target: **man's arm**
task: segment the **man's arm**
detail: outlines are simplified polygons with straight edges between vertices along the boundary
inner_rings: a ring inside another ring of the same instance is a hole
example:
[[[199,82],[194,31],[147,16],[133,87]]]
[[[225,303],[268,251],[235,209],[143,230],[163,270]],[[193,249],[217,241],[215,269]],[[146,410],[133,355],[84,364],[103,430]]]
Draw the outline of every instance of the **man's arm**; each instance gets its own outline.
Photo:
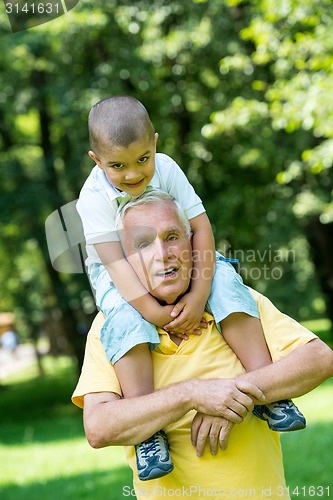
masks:
[[[285,358],[263,368],[241,375],[238,380],[247,380],[259,386],[266,396],[265,404],[283,399],[289,399],[303,395],[312,390],[333,375],[333,351],[319,339],[315,339],[297,348]],[[192,443],[196,448],[197,456],[202,456],[207,442],[209,442],[211,453],[216,454],[219,446],[224,451],[227,447],[233,424],[225,419],[201,413],[197,413],[192,423],[191,433]],[[254,404],[263,404],[256,400]]]
[[[284,399],[289,399],[301,396],[312,390],[319,385],[325,380],[333,375],[333,351],[323,342],[318,338],[312,340],[306,344],[297,348],[285,357],[265,367],[243,374],[238,378],[251,382],[259,387],[264,392],[266,399],[265,404]],[[255,404],[263,404],[256,401]]]
[[[272,364],[249,373],[244,374],[234,380],[228,379],[192,380],[179,383],[141,397],[126,399],[121,399],[114,393],[99,393],[87,394],[84,398],[84,421],[87,438],[92,447],[98,448],[113,445],[133,445],[146,439],[158,430],[177,420],[193,409],[202,413],[225,418],[231,422],[238,423],[253,409],[253,403],[260,404],[299,396],[315,388],[326,379],[333,375],[333,351],[319,339],[315,339],[297,348],[284,358]],[[265,399],[261,391],[266,395]]]
[[[84,396],[84,421],[85,431],[88,441],[92,447],[97,448],[114,445],[133,445],[145,440],[157,431],[171,423],[178,420],[189,411],[193,409],[201,412],[223,417],[234,423],[240,423],[243,419],[253,408],[253,400],[262,400],[264,396],[260,390],[250,382],[240,380],[236,383],[233,379],[212,379],[208,380],[191,380],[178,383],[141,397],[122,399],[114,393],[92,393]]]

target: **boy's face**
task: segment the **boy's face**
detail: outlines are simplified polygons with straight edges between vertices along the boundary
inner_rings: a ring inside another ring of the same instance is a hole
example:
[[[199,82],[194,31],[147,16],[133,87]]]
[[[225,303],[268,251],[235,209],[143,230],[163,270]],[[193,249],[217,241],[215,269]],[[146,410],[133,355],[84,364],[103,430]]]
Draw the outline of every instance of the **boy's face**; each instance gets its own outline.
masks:
[[[155,161],[156,145],[158,133],[152,138],[148,137],[132,143],[127,147],[113,147],[108,151],[104,152],[97,157],[91,150],[88,155],[93,159],[100,168],[104,170],[105,174],[111,183],[118,189],[127,193],[132,196],[138,196],[142,194],[154,175],[155,171]]]

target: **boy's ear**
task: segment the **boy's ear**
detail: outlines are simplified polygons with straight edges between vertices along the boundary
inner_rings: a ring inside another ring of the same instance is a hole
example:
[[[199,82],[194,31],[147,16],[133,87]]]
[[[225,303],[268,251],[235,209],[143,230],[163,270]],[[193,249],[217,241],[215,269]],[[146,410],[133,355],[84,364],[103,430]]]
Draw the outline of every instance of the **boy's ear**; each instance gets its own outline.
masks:
[[[90,150],[88,153],[89,157],[92,158],[99,167],[102,168],[101,163],[99,159],[95,154],[94,152]]]
[[[160,134],[156,133],[154,135],[154,145],[156,148],[157,141],[159,137],[159,135]]]

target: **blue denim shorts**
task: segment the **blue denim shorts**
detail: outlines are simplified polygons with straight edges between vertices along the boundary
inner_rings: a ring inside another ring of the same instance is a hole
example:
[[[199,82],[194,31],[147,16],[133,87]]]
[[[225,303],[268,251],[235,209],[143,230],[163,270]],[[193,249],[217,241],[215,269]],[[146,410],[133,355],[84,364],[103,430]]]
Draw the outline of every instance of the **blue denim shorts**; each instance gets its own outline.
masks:
[[[96,291],[96,304],[106,317],[100,336],[108,361],[114,364],[121,358],[131,349],[137,345],[144,343],[148,343],[151,350],[155,349],[160,343],[156,327],[144,319],[138,311],[125,301],[116,288],[104,266],[100,264],[94,264],[91,269],[90,278],[91,283]]]
[[[147,321],[129,304],[124,300],[117,290],[105,268],[100,264],[94,264],[91,269],[90,280],[96,291],[96,304],[106,316],[106,320],[101,331],[101,340],[107,356],[108,361],[114,364],[132,348],[137,345],[144,343],[148,343],[151,350],[155,349],[160,342],[156,327]],[[214,317],[217,327],[221,331],[219,323],[229,315],[236,312],[242,312],[250,315],[259,318],[256,302],[243,282],[241,277],[237,274],[230,261],[217,252],[216,257],[216,268],[211,291],[206,308]]]
[[[235,270],[231,263],[237,263],[237,260],[226,258],[218,252],[216,252],[216,267],[211,292],[205,309],[213,315],[218,329],[221,332],[220,322],[232,313],[242,312],[254,317],[259,318],[259,314],[256,302],[246,286],[245,286],[241,277]]]

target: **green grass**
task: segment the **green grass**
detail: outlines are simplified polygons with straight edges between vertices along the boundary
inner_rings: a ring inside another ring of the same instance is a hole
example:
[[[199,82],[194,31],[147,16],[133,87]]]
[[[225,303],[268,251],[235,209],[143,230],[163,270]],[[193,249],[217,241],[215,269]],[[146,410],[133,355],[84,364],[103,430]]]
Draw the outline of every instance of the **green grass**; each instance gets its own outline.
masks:
[[[0,500],[63,500],[78,499],[115,500],[123,498],[122,491],[123,486],[132,484],[131,473],[126,463],[123,449],[119,446],[95,451],[89,447],[84,435],[82,420],[82,411],[70,404],[70,397],[76,382],[76,377],[71,362],[65,358],[54,360],[47,358],[43,363],[46,369],[46,378],[36,378],[36,367],[32,367],[23,374],[12,376],[0,389]]]
[[[72,363],[67,357],[54,359],[47,357],[42,360],[46,374],[44,378],[38,377],[36,365],[7,378],[0,388],[0,500],[123,500],[123,487],[132,485],[131,473],[126,463],[123,449],[116,447],[94,450],[89,447],[85,438],[82,421],[82,412],[70,403],[70,397],[77,379]],[[307,430],[281,435],[287,483],[290,489],[292,499],[300,500],[321,496],[328,499],[327,491],[314,490],[309,487],[330,487],[330,496],[333,496],[333,482],[332,478],[333,464],[333,378],[310,393],[295,401],[307,418]],[[329,324],[320,321],[305,324],[327,342],[331,337]]]
[[[309,499],[319,495],[313,495],[314,490],[310,486],[329,488],[330,494],[333,498],[333,481],[332,477],[333,465],[333,383],[333,379],[331,378],[313,391],[294,401],[307,418],[307,428],[302,431],[289,433],[281,435],[287,484],[290,488],[291,498],[296,499]],[[327,493],[323,498],[328,497]]]

